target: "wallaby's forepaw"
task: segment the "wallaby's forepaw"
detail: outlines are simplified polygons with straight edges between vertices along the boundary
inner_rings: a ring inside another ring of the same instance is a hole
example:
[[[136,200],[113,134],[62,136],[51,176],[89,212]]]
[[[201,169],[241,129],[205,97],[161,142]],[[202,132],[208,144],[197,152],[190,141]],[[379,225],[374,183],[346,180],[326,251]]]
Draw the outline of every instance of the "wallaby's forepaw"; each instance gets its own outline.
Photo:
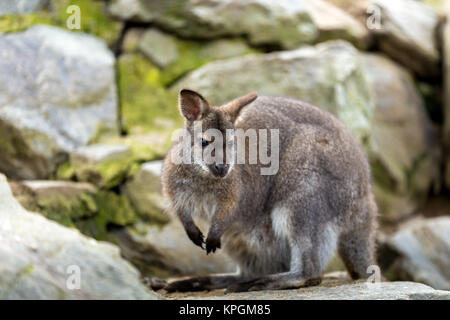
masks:
[[[206,250],[208,255],[211,252],[215,252],[216,250],[221,248],[221,243],[220,238],[215,237],[211,237],[209,234],[206,241]]]
[[[156,291],[162,289],[164,289],[167,285],[168,284],[166,280],[161,279],[157,277],[153,277],[150,279],[146,278],[146,280],[145,282],[147,286]]]
[[[204,237],[202,233],[198,227],[194,225],[193,226],[186,229],[187,234],[191,241],[196,245],[202,248],[203,250],[204,238]]]

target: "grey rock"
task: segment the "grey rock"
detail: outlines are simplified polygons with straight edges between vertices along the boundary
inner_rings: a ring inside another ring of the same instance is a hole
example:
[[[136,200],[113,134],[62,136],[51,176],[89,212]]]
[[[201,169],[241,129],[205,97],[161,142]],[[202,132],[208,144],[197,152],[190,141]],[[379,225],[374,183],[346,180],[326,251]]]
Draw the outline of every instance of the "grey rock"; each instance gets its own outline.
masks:
[[[70,160],[72,165],[98,164],[107,161],[123,159],[131,155],[131,151],[129,147],[125,145],[93,144],[95,145],[90,145],[81,147],[76,149],[70,153]]]
[[[0,267],[0,299],[157,299],[157,295],[149,291],[141,282],[139,272],[127,262],[120,257],[119,249],[113,245],[96,241],[81,235],[78,231],[67,228],[46,219],[38,214],[26,211],[13,197],[5,177],[0,174],[0,253],[2,260]],[[77,281],[72,277],[79,271],[80,276],[79,289],[75,289],[69,285],[76,285]]]
[[[143,54],[147,56],[150,60],[160,67],[165,67],[169,65],[173,62],[177,60],[179,54],[178,51],[177,43],[174,37],[166,34],[154,28],[152,28],[145,31],[140,39],[138,47]]]
[[[207,293],[203,292],[182,294],[178,293],[172,294],[166,294],[165,297],[172,299],[200,299],[223,300],[319,300],[450,300],[450,291],[436,290],[426,285],[412,282],[389,282],[369,283],[362,281],[352,282],[345,273],[338,272],[325,275],[322,284],[318,286],[289,290],[267,291],[261,291],[240,293],[224,294],[223,290],[218,290]]]
[[[380,9],[381,16],[379,29],[378,26],[371,31],[376,35],[381,50],[405,66],[422,76],[434,76],[439,74],[439,53],[437,45],[436,34],[439,21],[439,17],[433,9],[423,2],[414,0],[371,0],[370,3]]]
[[[305,4],[314,24],[319,30],[319,41],[334,39],[342,39],[350,42],[360,49],[365,49],[372,41],[370,33],[365,26],[365,25],[343,10],[326,1],[320,0],[306,0]]]
[[[436,289],[450,290],[450,217],[439,217],[430,219],[416,219],[411,221],[400,227],[398,231],[387,240],[386,245],[397,257],[393,260],[388,268],[387,273],[391,277],[402,280],[409,280],[423,283],[431,286]]]
[[[359,47],[366,47],[369,39],[369,33],[361,23],[335,6],[322,0],[299,0],[295,1],[287,0],[276,1],[262,0],[205,0],[201,1],[191,0],[170,0],[162,2],[158,1],[136,0],[114,0],[109,7],[109,12],[119,19],[151,23],[185,37],[196,38],[216,38],[226,36],[240,36],[245,35],[251,44],[274,44],[286,48],[294,48],[302,44],[316,42],[325,39],[334,39],[343,38],[353,43]]]
[[[247,35],[250,42],[255,44],[276,43],[284,47],[294,47],[302,43],[310,42],[317,38],[318,32],[307,11],[303,0],[294,2],[289,0],[274,1],[258,0],[239,1],[235,0],[209,0],[205,1],[185,0],[153,1],[131,0],[115,0],[109,7],[109,12],[114,16],[124,20],[150,22],[183,36],[206,38],[234,35]]]
[[[123,194],[128,197],[131,203],[137,212],[143,219],[153,221],[167,222],[168,218],[164,211],[167,207],[164,200],[161,189],[160,176],[162,165],[162,161],[145,162],[138,171],[127,182],[123,188]]]
[[[162,226],[154,225],[150,225],[146,223],[138,223],[131,227],[122,228],[114,231],[115,241],[119,246],[124,257],[138,267],[142,274],[146,276],[157,276],[165,278],[171,276],[196,275],[232,272],[236,272],[236,265],[222,252],[218,252],[213,255],[206,255],[206,251],[201,249],[193,244],[188,238],[184,229],[178,219],[174,219]],[[206,235],[206,224],[200,220],[196,222]]]
[[[251,49],[244,40],[240,39],[218,39],[210,41],[203,46],[200,50],[200,54],[208,59],[215,60],[223,59],[240,56],[244,55],[249,53]]]
[[[12,14],[22,14],[31,13],[43,9],[48,2],[48,0],[0,0],[0,17],[5,15]]]
[[[210,63],[192,72],[173,85],[172,89],[177,90],[186,87],[199,91],[215,106],[255,90],[260,94],[267,94],[288,96],[304,100],[319,106],[333,113],[345,123],[359,140],[365,144],[370,138],[371,124],[373,112],[373,105],[364,76],[358,52],[352,45],[344,41],[330,41],[311,47],[303,47],[296,50],[257,55],[250,55]]]
[[[372,169],[375,182],[375,193],[382,219],[387,222],[395,222],[406,218],[416,211],[426,198],[432,186],[439,178],[439,169],[435,164],[439,162],[439,147],[437,143],[437,135],[426,111],[424,102],[416,87],[413,79],[407,70],[382,55],[374,54],[363,54],[362,58],[365,75],[369,85],[369,89],[375,105],[375,109],[372,125],[372,134],[371,147],[369,156],[372,164]]]
[[[35,193],[40,196],[50,196],[54,193],[75,195],[84,193],[86,192],[93,193],[97,192],[97,188],[89,183],[75,182],[68,181],[36,180],[31,180],[27,181],[21,181],[22,184],[29,188]]]
[[[12,178],[31,179],[47,178],[55,169],[67,157],[67,153],[104,135],[117,134],[117,105],[114,69],[114,57],[103,41],[85,34],[71,32],[48,26],[35,26],[22,33],[4,35],[0,36],[0,132],[3,138],[0,144],[0,170]]]

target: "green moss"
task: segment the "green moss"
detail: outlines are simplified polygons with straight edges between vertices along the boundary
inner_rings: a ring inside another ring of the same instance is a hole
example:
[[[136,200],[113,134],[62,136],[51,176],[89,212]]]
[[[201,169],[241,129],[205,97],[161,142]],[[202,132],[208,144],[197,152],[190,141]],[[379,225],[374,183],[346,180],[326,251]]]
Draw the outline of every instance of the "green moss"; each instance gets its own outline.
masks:
[[[18,32],[23,31],[32,26],[38,24],[45,24],[54,25],[53,21],[49,13],[42,12],[38,13],[19,15],[8,15],[0,17],[0,33],[5,33]]]
[[[129,142],[131,151],[130,155],[124,158],[111,160],[93,164],[91,163],[86,163],[74,164],[69,161],[61,165],[57,170],[55,178],[61,180],[72,180],[92,183],[96,186],[103,189],[112,189],[120,184],[129,176],[139,168],[139,164],[146,161],[152,160],[156,157],[161,155],[163,151],[161,149],[161,153],[156,153],[152,145],[150,144],[135,142]],[[117,138],[108,141],[112,142],[123,142],[123,139]],[[130,139],[126,139],[126,141],[131,141]]]
[[[74,227],[73,221],[81,219],[87,219],[92,217],[96,214],[97,210],[92,194],[87,192],[76,195],[54,193],[38,197],[37,201],[38,209],[44,216],[59,223],[69,227]]]
[[[161,83],[164,85],[169,85],[182,76],[191,71],[205,64],[212,59],[208,57],[201,51],[205,44],[200,42],[188,41],[179,41],[178,44],[179,58],[173,63],[164,69],[161,75]]]
[[[95,199],[99,209],[98,214],[99,217],[103,217],[106,222],[118,225],[126,225],[131,224],[136,221],[136,214],[132,208],[127,198],[123,196],[110,192],[101,191],[95,194]]]
[[[108,189],[118,185],[127,177],[128,172],[131,167],[133,163],[134,159],[132,158],[128,158],[121,160],[114,160],[105,162],[98,165],[97,170],[102,180],[97,184],[101,187]]]
[[[0,33],[16,32],[24,30],[36,24],[44,24],[51,25],[63,28],[67,28],[67,20],[73,13],[67,13],[67,8],[71,5],[75,5],[79,6],[81,15],[80,24],[80,30],[73,31],[88,33],[104,39],[109,45],[118,39],[122,28],[122,23],[111,19],[105,12],[105,3],[100,1],[82,0],[53,0],[50,4],[49,9],[44,11],[22,15],[9,15],[0,18]]]
[[[111,191],[102,190],[98,191],[93,188],[85,189],[61,188],[47,192],[40,192],[36,193],[21,183],[11,182],[14,195],[18,201],[28,209],[32,208],[34,212],[38,212],[47,218],[57,222],[65,226],[79,229],[82,233],[100,240],[105,240],[108,232],[108,225],[114,225],[127,226],[132,224],[136,221],[137,215],[134,210],[129,201],[125,196],[119,195]]]
[[[177,97],[176,93],[171,92],[164,87],[162,82],[160,70],[140,54],[127,54],[120,57],[118,63],[120,99],[121,99],[122,118],[124,129],[130,133],[142,133],[167,131],[168,128],[174,128],[181,125],[181,118],[178,114],[177,105]]]
[[[112,192],[101,191],[93,195],[93,198],[98,209],[92,219],[83,219],[74,221],[75,225],[82,233],[100,240],[108,240],[108,225],[119,225],[124,226],[129,225],[135,222],[137,217],[127,198],[116,194]]]
[[[31,274],[33,272],[34,268],[35,267],[31,264],[27,266],[22,270],[21,270],[20,274],[21,276],[25,276]]]
[[[394,190],[396,189],[396,185],[395,181],[391,178],[388,171],[378,159],[372,158],[371,157],[370,162],[372,173],[373,178],[376,184],[382,188],[388,190]]]
[[[161,83],[166,86],[170,85],[189,72],[194,70],[211,61],[237,56],[254,53],[258,53],[258,51],[247,46],[244,40],[237,38],[235,39],[225,39],[207,42],[203,41],[199,41],[177,40],[179,57],[175,62],[164,68],[161,74]]]
[[[62,180],[68,180],[73,179],[71,178],[75,176],[75,168],[71,166],[70,162],[68,161],[58,167],[56,174],[56,177]]]

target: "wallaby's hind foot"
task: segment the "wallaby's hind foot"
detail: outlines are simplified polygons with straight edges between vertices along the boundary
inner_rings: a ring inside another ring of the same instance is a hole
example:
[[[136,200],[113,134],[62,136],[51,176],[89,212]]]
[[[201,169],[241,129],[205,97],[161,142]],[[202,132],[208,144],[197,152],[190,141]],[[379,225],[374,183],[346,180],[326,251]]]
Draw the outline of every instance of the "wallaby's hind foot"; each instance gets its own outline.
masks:
[[[227,289],[225,293],[241,292],[252,291],[273,290],[288,289],[294,289],[298,288],[319,285],[323,279],[320,277],[308,279],[302,279],[301,275],[297,273],[286,272],[286,273],[275,274],[261,277],[248,281],[240,282],[230,285]]]

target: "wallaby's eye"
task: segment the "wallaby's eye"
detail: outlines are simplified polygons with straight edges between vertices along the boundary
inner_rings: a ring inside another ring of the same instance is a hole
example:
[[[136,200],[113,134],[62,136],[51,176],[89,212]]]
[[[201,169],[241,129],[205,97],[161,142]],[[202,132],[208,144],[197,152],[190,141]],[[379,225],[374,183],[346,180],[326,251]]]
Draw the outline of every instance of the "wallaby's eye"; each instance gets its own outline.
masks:
[[[202,147],[206,147],[209,143],[210,142],[206,140],[202,138],[201,144],[202,142]]]

